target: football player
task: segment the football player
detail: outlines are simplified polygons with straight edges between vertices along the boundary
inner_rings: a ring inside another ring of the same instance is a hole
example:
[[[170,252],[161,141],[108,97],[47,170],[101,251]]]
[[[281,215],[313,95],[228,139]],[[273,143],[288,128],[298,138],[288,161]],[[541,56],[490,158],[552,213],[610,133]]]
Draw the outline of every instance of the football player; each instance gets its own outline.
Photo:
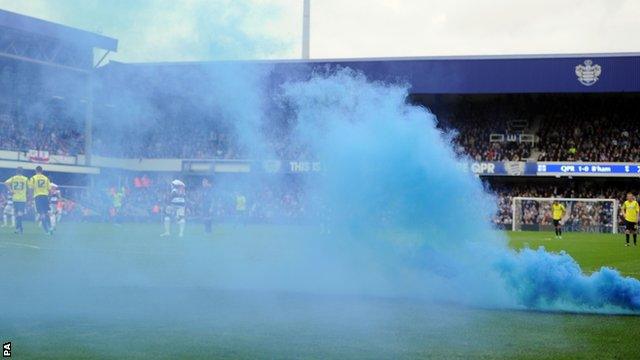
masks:
[[[10,227],[15,228],[15,211],[13,201],[10,193],[4,197],[4,201],[2,201],[3,207],[2,205],[3,213],[3,223],[2,227],[12,226]],[[9,224],[9,218],[10,220],[10,225]]]
[[[171,226],[172,218],[177,222],[179,230],[178,236],[183,238],[186,221],[186,186],[181,180],[176,179],[171,182],[171,190],[167,200],[167,204],[165,208],[164,223],[164,232],[160,236],[169,236],[171,232]]]
[[[49,213],[51,229],[55,231],[57,223],[59,223],[61,216],[61,211],[59,211],[58,203],[62,201],[61,196],[61,192],[59,188],[54,182],[50,184],[51,187],[49,196],[49,200],[50,206]]]

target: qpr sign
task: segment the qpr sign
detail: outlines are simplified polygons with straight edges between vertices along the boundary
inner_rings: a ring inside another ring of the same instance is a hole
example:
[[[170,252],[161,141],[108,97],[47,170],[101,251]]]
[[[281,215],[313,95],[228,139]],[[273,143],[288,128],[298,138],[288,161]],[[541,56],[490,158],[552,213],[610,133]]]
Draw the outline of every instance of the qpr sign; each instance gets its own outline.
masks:
[[[585,60],[583,64],[580,64],[575,67],[575,73],[579,82],[585,86],[592,86],[598,81],[603,69],[598,64],[594,64],[592,60]]]

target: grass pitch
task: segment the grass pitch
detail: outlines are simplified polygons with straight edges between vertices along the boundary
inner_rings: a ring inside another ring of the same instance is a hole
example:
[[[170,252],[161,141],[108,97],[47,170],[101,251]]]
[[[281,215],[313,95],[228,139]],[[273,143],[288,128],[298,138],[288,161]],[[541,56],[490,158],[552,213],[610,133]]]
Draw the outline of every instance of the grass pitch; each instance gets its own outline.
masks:
[[[72,295],[78,305],[71,311],[45,291],[37,296],[53,306],[46,311],[17,307],[0,311],[0,342],[13,341],[13,359],[62,359],[145,358],[152,359],[229,358],[310,358],[315,359],[344,358],[563,359],[632,359],[640,357],[640,317],[591,315],[472,309],[454,306],[426,304],[409,300],[319,296],[285,292],[265,294],[248,291],[234,291],[166,283],[146,288],[109,288],[108,284],[87,284],[87,292]],[[108,255],[114,262],[108,264],[104,279],[108,283],[110,266],[125,268],[132,263],[146,271],[151,278],[171,278],[173,274],[163,274],[163,265],[176,259],[187,262],[193,254],[185,252],[185,244],[191,241],[212,241],[211,249],[239,262],[258,263],[265,256],[278,256],[281,248],[296,247],[283,241],[292,233],[309,229],[281,226],[219,226],[208,239],[195,224],[188,229],[190,235],[184,239],[158,237],[159,225],[129,224],[117,226],[105,224],[62,224],[59,232],[50,238],[31,225],[23,236],[16,236],[6,229],[0,229],[0,269],[4,284],[17,284],[36,281],[52,267],[61,266],[58,254],[65,254],[64,265],[81,273],[90,258],[75,257],[74,250],[81,243],[84,251]],[[565,234],[563,240],[555,240],[552,233],[508,233],[514,248],[543,246],[550,251],[567,250],[588,273],[604,266],[616,267],[624,274],[638,277],[640,273],[640,247],[624,247],[624,235]],[[0,291],[0,304],[15,304],[33,297],[6,285]],[[228,251],[239,246],[251,250],[247,252]],[[144,303],[131,306],[132,299],[145,299]],[[93,296],[90,289],[108,289]],[[106,313],[99,312],[104,307],[119,309]],[[166,305],[168,296],[176,307]],[[179,307],[183,300],[190,308]]]
[[[627,247],[623,246],[625,242],[624,233],[619,235],[591,233],[565,233],[560,240],[556,240],[553,232],[509,232],[510,245],[517,249],[527,246],[533,248],[543,247],[549,251],[555,252],[566,251],[577,261],[585,272],[592,272],[603,266],[616,268],[624,275],[640,278],[640,245]],[[631,245],[634,240],[630,239]]]

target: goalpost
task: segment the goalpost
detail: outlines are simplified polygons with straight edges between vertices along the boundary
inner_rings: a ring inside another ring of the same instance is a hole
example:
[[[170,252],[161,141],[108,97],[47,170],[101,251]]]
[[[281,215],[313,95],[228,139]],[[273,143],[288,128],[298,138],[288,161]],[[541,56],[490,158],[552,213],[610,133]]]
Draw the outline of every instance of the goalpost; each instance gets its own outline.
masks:
[[[553,231],[553,225],[551,211],[551,204],[556,200],[565,205],[566,212],[561,222],[564,231],[618,233],[618,218],[619,204],[617,199],[565,198],[521,197],[512,197],[512,231],[524,230],[535,231]]]

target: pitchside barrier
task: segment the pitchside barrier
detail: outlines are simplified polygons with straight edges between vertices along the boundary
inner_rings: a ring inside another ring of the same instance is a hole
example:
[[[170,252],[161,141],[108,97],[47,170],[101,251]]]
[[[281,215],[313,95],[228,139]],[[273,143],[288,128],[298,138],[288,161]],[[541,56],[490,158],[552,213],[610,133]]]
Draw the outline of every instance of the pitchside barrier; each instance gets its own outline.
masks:
[[[554,228],[551,209],[551,204],[556,200],[565,206],[566,212],[560,222],[564,231],[579,232],[618,233],[618,219],[619,201],[614,199],[568,198],[519,197],[513,197],[512,202],[512,231],[553,231]]]

